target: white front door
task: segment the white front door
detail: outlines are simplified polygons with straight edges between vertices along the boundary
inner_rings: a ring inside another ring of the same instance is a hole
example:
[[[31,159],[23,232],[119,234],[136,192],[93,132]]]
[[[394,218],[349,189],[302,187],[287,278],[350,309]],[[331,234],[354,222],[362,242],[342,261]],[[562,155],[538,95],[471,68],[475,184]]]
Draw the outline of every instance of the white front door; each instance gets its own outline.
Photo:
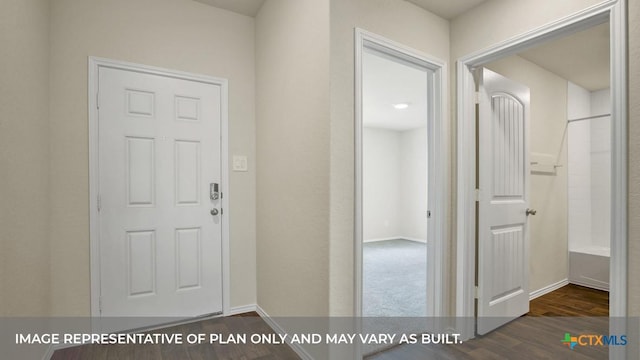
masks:
[[[211,209],[220,209],[221,199],[210,199],[210,184],[221,184],[221,88],[217,85],[141,72],[99,67],[99,173],[100,275],[101,317],[191,317],[222,312],[221,212],[214,216]],[[151,318],[147,323],[136,323],[136,327],[154,325]]]
[[[478,279],[477,334],[484,334],[528,312],[529,308],[529,295],[528,282],[529,264],[528,225],[527,216],[529,192],[529,149],[528,130],[530,97],[528,88],[487,69],[483,69],[480,77],[479,134],[479,154]]]

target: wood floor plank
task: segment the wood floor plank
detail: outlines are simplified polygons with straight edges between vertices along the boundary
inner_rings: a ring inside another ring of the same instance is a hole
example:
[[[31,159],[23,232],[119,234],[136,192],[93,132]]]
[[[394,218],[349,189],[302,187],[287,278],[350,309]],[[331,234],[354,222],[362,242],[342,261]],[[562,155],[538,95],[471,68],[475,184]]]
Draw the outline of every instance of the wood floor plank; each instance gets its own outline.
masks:
[[[565,332],[578,333],[607,333],[609,293],[573,285],[569,285],[531,301],[529,314],[485,335],[456,346],[438,345],[400,345],[366,358],[371,360],[436,359],[448,360],[469,359],[551,359],[557,355],[558,348],[562,349],[559,335]],[[278,360],[300,359],[288,345],[251,344],[235,345],[209,344],[191,345],[86,345],[54,351],[53,360],[90,360],[131,359],[141,360],[152,359],[168,360],[179,359],[202,360]],[[273,334],[273,329],[254,312],[227,318],[217,318],[180,325],[154,331],[158,333],[199,333],[225,335],[243,333]],[[607,356],[607,347],[577,348],[566,355],[572,359],[601,359]],[[594,318],[603,320],[594,322]]]
[[[244,344],[240,345],[215,343],[189,344],[170,345],[155,344],[145,345],[101,345],[91,344],[56,350],[51,359],[56,360],[112,360],[126,360],[130,359],[141,360],[271,360],[295,360],[300,358],[287,344],[274,345],[266,344]],[[220,334],[224,335],[235,334],[251,334],[255,333],[266,334],[274,334],[273,330],[269,326],[257,313],[253,312],[235,316],[216,318],[164,328],[152,331],[152,333],[183,334],[183,340],[188,333]]]
[[[573,334],[584,333],[605,334],[608,330],[608,315],[609,297],[607,292],[595,290],[575,285],[569,285],[530,301],[530,312],[524,316],[509,323],[490,333],[455,346],[400,345],[386,351],[368,356],[367,360],[414,359],[517,359],[530,360],[558,358],[558,353],[562,352],[563,358],[584,360],[606,359],[608,355],[607,347],[584,347],[565,352],[561,340],[562,333],[569,332]]]

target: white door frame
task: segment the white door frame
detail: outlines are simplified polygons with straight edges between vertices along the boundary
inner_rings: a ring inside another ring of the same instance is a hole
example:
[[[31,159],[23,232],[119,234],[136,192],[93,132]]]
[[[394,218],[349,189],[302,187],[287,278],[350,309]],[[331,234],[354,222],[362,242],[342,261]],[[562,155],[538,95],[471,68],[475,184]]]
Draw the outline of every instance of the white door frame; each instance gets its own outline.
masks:
[[[222,232],[222,293],[223,315],[228,315],[230,308],[230,274],[229,251],[229,222],[230,216],[229,197],[228,126],[228,81],[225,79],[137,64],[89,56],[88,61],[88,99],[89,161],[90,201],[89,200],[90,226],[89,232],[90,238],[91,307],[91,316],[98,319],[101,315],[100,310],[100,242],[98,202],[99,188],[99,163],[98,88],[99,71],[101,67],[131,71],[205,83],[220,86],[221,94],[221,191],[224,195],[221,200],[224,211],[221,222]]]
[[[610,285],[610,317],[622,318],[626,317],[627,293],[627,135],[626,44],[626,0],[608,0],[599,4],[487,48],[460,58],[457,63],[457,151],[457,238],[456,315],[460,322],[457,327],[465,338],[472,338],[474,334],[474,323],[463,319],[474,318],[475,236],[475,207],[476,141],[474,93],[475,85],[472,70],[476,67],[543,43],[610,20],[611,90],[612,104],[612,191]],[[626,334],[626,325],[621,322],[610,322],[611,333]],[[610,351],[624,351],[624,347],[610,347]]]
[[[447,103],[447,66],[445,62],[378,35],[356,28],[355,33],[355,227],[354,231],[355,265],[355,297],[354,312],[357,317],[362,317],[362,291],[363,261],[362,257],[363,227],[362,191],[363,181],[362,165],[363,161],[363,119],[362,56],[365,48],[371,48],[388,55],[414,64],[428,71],[428,142],[428,198],[431,217],[428,221],[427,302],[427,314],[431,317],[444,316],[444,309],[447,303],[447,284],[446,279],[447,259],[445,255],[448,216],[447,203],[448,187],[447,176],[449,168],[448,162]]]

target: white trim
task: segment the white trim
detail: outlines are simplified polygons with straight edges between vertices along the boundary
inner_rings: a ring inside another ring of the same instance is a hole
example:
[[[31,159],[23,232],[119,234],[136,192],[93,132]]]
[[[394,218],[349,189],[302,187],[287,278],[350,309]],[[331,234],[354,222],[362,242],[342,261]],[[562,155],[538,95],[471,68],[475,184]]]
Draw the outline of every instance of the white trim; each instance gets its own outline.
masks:
[[[612,190],[611,269],[610,316],[620,318],[626,317],[627,289],[627,261],[626,257],[627,241],[627,134],[626,123],[627,119],[626,62],[626,0],[608,0],[601,3],[493,46],[460,58],[457,65],[458,156],[457,165],[457,262],[459,271],[457,276],[456,293],[456,315],[458,319],[474,317],[475,237],[475,201],[474,197],[475,185],[475,117],[473,95],[475,90],[472,68],[515,53],[550,40],[591,27],[609,20],[611,25],[611,81],[612,103]],[[465,339],[475,336],[472,322],[462,322],[458,330]],[[611,321],[610,333],[626,333],[626,324],[622,321]],[[625,358],[625,347],[610,347],[610,357],[615,358]]]
[[[288,334],[285,330],[258,305],[256,307],[256,311],[260,316],[277,334],[281,335]],[[299,343],[292,344],[289,336],[285,341],[290,348],[303,360],[315,360]]]
[[[569,283],[568,279],[564,279],[562,280],[557,282],[546,286],[537,290],[533,291],[529,294],[529,299],[530,301],[542,296],[559,289],[569,284]]]
[[[588,281],[584,281],[573,279],[569,283],[574,284],[580,286],[598,290],[603,291],[609,292],[608,284],[602,282],[595,279],[587,278],[584,277],[582,278]]]
[[[363,225],[362,216],[362,128],[362,55],[365,47],[370,48],[396,58],[409,62],[426,70],[428,74],[428,107],[429,111],[428,126],[428,188],[429,209],[433,214],[428,220],[428,243],[430,248],[427,252],[428,277],[427,282],[428,289],[427,316],[444,316],[448,291],[446,278],[447,270],[446,243],[447,239],[448,211],[447,201],[448,187],[447,175],[449,171],[448,156],[448,136],[447,73],[447,63],[391,40],[355,27],[355,97],[354,101],[355,125],[355,227],[354,231],[355,277],[354,312],[356,316],[362,316],[362,262]]]
[[[42,360],[50,360],[54,353],[56,349],[55,349],[53,344],[49,344],[45,352],[42,357]]]
[[[99,175],[98,120],[97,95],[99,88],[98,80],[99,76],[98,72],[100,67],[106,67],[126,70],[212,84],[221,87],[221,189],[223,196],[221,200],[224,211],[222,218],[222,261],[223,291],[222,298],[224,315],[230,311],[230,265],[229,242],[229,223],[230,213],[229,200],[230,196],[228,150],[228,81],[225,79],[144,65],[90,56],[88,60],[88,96],[89,160],[90,200],[89,205],[90,223],[89,227],[90,241],[91,316],[97,318],[101,317],[99,308],[100,286],[99,223],[99,214],[97,210],[97,200],[99,193]],[[95,328],[96,323],[92,322],[93,331],[100,330]]]
[[[409,237],[401,236],[394,236],[396,237],[378,238],[363,240],[363,243],[368,243],[385,241],[396,240],[405,240],[415,242],[423,243],[427,243],[427,239],[422,239]]]
[[[251,304],[247,305],[234,307],[231,307],[225,315],[226,316],[230,316],[247,313],[252,312],[257,312],[257,305],[255,304]]]

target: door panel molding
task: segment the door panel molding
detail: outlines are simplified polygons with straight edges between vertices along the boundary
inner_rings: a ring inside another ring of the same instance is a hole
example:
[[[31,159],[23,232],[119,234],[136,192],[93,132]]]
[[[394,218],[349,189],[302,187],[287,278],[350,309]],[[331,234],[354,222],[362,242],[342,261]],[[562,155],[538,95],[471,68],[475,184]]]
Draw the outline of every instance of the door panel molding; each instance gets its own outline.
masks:
[[[138,64],[90,56],[88,60],[88,114],[89,148],[89,188],[90,196],[89,207],[90,223],[89,228],[90,246],[91,312],[92,318],[100,319],[100,243],[99,208],[100,204],[99,193],[99,133],[98,114],[99,68],[106,68],[123,70],[215,85],[220,87],[220,132],[221,140],[220,145],[221,187],[220,191],[224,194],[221,200],[222,208],[225,210],[221,220],[222,232],[222,293],[223,315],[229,314],[230,308],[230,268],[229,245],[229,221],[230,217],[229,204],[230,193],[229,188],[228,131],[228,83],[226,79]],[[192,100],[190,104],[185,103],[184,112],[175,115],[190,121],[196,121],[199,114],[198,105],[191,99],[187,100]],[[144,97],[137,96],[138,101],[128,105],[142,116],[151,116],[145,113]],[[98,331],[98,321],[92,321],[92,331]]]
[[[529,206],[530,197],[529,152],[530,90],[527,86],[485,68],[478,68],[477,75],[479,86],[479,122],[478,126],[480,146],[479,163],[484,165],[479,168],[478,224],[477,307],[477,334],[485,334],[504,324],[529,312],[529,221],[525,211]]]
[[[457,239],[456,315],[459,320],[457,329],[465,339],[474,337],[474,323],[464,319],[474,317],[475,237],[476,214],[475,205],[476,144],[475,115],[475,86],[473,71],[476,67],[513,54],[554,39],[609,21],[610,27],[612,118],[612,162],[611,265],[610,317],[625,318],[627,311],[627,164],[627,97],[626,80],[627,76],[626,59],[626,0],[609,0],[487,48],[462,57],[457,62],[457,210]],[[610,322],[610,333],[626,333],[626,324],[622,321]],[[625,347],[610,347],[610,357],[615,358],[625,358]]]

